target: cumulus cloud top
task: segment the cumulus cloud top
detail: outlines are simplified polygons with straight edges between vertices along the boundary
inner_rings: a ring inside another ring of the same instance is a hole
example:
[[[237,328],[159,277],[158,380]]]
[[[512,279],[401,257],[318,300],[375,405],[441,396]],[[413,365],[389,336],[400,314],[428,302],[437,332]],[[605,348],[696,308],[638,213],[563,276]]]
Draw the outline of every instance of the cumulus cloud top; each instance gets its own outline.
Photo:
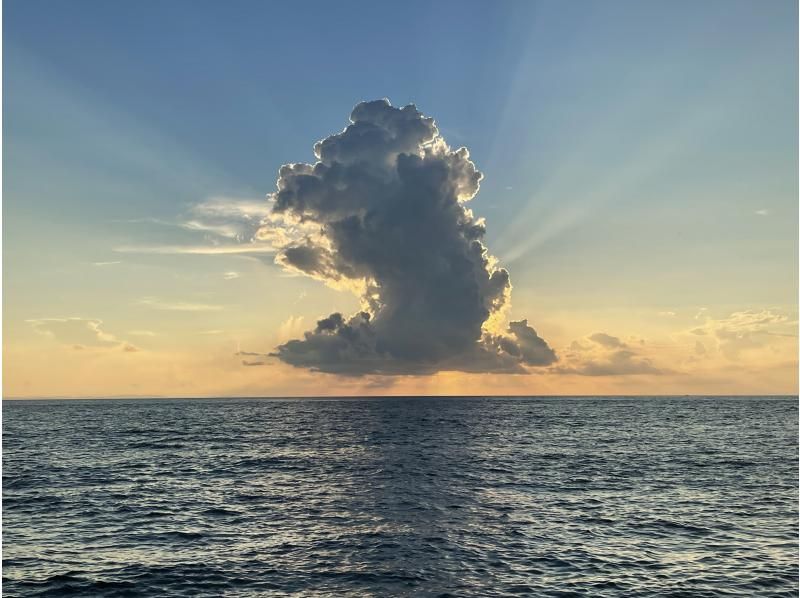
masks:
[[[466,148],[451,149],[440,135],[435,122],[410,105],[396,109],[386,100],[358,103],[345,130],[314,144],[316,163],[287,164],[280,168],[276,192],[270,196],[273,208],[255,238],[277,248],[276,262],[287,270],[320,280],[333,287],[353,290],[361,299],[363,310],[349,317],[334,312],[298,339],[279,345],[274,355],[290,365],[341,374],[424,374],[444,370],[507,372],[527,372],[527,368],[555,363],[557,355],[525,320],[502,325],[510,303],[511,284],[508,271],[499,267],[483,243],[486,225],[465,206],[478,191],[482,176],[470,159]]]

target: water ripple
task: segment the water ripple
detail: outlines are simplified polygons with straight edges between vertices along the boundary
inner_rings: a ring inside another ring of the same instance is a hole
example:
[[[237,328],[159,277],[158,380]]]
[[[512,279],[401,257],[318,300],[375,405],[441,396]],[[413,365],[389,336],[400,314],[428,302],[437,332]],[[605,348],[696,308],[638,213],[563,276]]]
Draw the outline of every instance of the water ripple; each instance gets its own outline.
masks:
[[[5,402],[3,408],[3,591],[6,596],[224,596],[288,594],[327,596],[796,596],[798,591],[797,542],[797,399],[597,399],[194,400]]]

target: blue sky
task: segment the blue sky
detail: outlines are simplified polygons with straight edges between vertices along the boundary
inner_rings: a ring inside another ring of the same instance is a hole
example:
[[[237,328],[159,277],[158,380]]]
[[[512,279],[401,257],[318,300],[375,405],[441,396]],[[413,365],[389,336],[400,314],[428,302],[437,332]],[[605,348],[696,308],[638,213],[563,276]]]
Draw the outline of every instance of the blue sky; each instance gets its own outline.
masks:
[[[192,205],[211,197],[257,199],[272,191],[280,164],[313,160],[312,143],[346,126],[348,113],[358,101],[386,97],[397,107],[412,102],[436,121],[450,146],[466,145],[485,178],[471,209],[488,220],[487,246],[511,270],[516,305],[538,312],[555,336],[573,334],[562,318],[600,322],[597,310],[715,311],[718,319],[744,309],[779,309],[796,318],[797,262],[797,6],[789,1],[615,2],[406,2],[402,3],[138,2],[7,0],[4,13],[4,236],[7,344],[35,342],[27,319],[76,316],[122,322],[120,328],[148,324],[130,304],[143,296],[236,305],[238,328],[267,330],[296,315],[285,307],[303,292],[306,322],[326,312],[331,301],[346,310],[354,301],[306,280],[284,279],[273,265],[246,263],[252,275],[235,290],[212,279],[211,273],[238,269],[238,262],[212,258],[118,254],[120,246],[193,242],[193,233],[153,222],[175,220]],[[185,322],[170,338],[182,338],[195,323]],[[86,264],[115,261],[120,268],[86,268]],[[228,323],[217,314],[212,327],[224,329]]]

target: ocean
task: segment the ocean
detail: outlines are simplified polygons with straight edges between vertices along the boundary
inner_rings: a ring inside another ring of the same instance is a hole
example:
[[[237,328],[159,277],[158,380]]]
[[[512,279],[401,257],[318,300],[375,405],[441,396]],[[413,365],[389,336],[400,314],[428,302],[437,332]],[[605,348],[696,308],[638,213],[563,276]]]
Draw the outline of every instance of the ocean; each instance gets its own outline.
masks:
[[[796,398],[418,398],[3,401],[3,596],[477,596],[796,596],[798,592],[798,403]]]

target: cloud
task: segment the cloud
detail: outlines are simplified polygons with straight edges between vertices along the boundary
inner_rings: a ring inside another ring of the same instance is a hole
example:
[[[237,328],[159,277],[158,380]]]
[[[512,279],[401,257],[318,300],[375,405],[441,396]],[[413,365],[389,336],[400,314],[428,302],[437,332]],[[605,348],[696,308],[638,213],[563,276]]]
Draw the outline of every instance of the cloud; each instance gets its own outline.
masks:
[[[255,238],[270,243],[277,249],[276,262],[287,271],[313,277],[335,288],[352,290],[360,297],[363,310],[347,318],[337,312],[318,321],[315,328],[277,348],[274,355],[288,364],[320,371],[352,375],[379,374],[424,374],[447,370],[478,372],[526,372],[528,366],[546,366],[556,361],[555,353],[524,319],[504,328],[502,322],[510,307],[511,284],[508,271],[499,267],[484,245],[485,223],[465,206],[477,194],[482,176],[471,162],[466,148],[452,150],[445,142],[432,119],[421,114],[413,104],[397,109],[386,100],[358,103],[345,130],[315,144],[316,164],[286,164],[280,168],[276,192],[270,196],[273,208]]]
[[[185,230],[204,233],[209,237],[244,242],[252,241],[254,235],[269,212],[269,208],[262,199],[243,199],[217,196],[192,204],[182,216],[169,220],[151,217],[120,220],[115,222],[153,224],[161,226],[181,228]]]
[[[637,356],[634,352],[627,350],[620,350],[613,352],[602,360],[589,360],[575,367],[569,367],[558,370],[558,373],[573,374],[588,376],[604,376],[637,375],[647,374],[652,375],[660,375],[668,372],[654,366],[649,359]]]
[[[772,344],[776,337],[796,338],[796,321],[792,321],[785,315],[767,309],[763,310],[746,310],[732,313],[724,318],[713,318],[704,313],[705,321],[702,326],[697,327],[689,331],[692,335],[709,337],[712,341],[716,341],[716,349],[726,358],[732,360],[738,360],[743,352],[762,349]]]
[[[617,337],[601,332],[597,332],[583,339],[584,343],[573,341],[566,354],[566,364],[551,369],[554,373],[587,376],[659,375],[673,373],[669,370],[656,367],[649,358],[643,356]]]
[[[304,316],[289,316],[289,318],[280,325],[278,329],[278,339],[283,342],[292,338],[300,334],[302,334],[304,326]]]
[[[765,209],[761,209],[757,210],[753,213],[759,216],[766,216],[770,214],[769,210]]]
[[[522,320],[509,323],[508,332],[514,337],[514,341],[508,337],[495,337],[503,350],[508,354],[518,357],[523,364],[534,366],[546,366],[558,361],[555,353],[543,339],[539,337],[534,329],[527,324],[527,320]]]
[[[233,271],[230,271],[223,273],[223,278],[226,280],[231,280],[235,279],[240,278],[241,274],[239,272]]]
[[[238,357],[253,358],[257,359],[241,359],[241,365],[252,367],[270,365],[264,358],[269,358],[271,354],[267,354],[256,352],[238,350],[233,354]]]
[[[589,339],[598,344],[608,348],[623,348],[628,346],[618,338],[605,333],[599,332],[590,336]]]
[[[115,265],[122,263],[121,261],[102,261],[98,262],[93,262],[92,265],[97,267],[101,267]]]
[[[238,241],[251,241],[269,212],[269,207],[263,200],[243,199],[224,197],[213,197],[191,206],[189,212],[183,220],[179,221],[178,225],[185,229],[204,232]]]
[[[254,356],[269,357],[269,354],[247,351],[238,350],[238,351],[234,353],[234,355],[239,356]]]
[[[137,302],[140,304],[154,309],[170,311],[197,312],[217,311],[225,309],[219,305],[185,302],[171,302],[163,301],[153,297],[144,297]]]
[[[132,245],[114,247],[113,251],[119,253],[130,253],[172,255],[223,255],[275,253],[275,247],[269,244],[259,243],[242,243],[240,244],[216,245],[177,245],[143,246]]]
[[[38,334],[46,336],[66,345],[71,345],[73,349],[80,350],[91,348],[119,348],[126,352],[134,352],[140,349],[124,340],[118,338],[104,330],[102,320],[76,317],[70,318],[54,318],[32,319],[26,320]]]

